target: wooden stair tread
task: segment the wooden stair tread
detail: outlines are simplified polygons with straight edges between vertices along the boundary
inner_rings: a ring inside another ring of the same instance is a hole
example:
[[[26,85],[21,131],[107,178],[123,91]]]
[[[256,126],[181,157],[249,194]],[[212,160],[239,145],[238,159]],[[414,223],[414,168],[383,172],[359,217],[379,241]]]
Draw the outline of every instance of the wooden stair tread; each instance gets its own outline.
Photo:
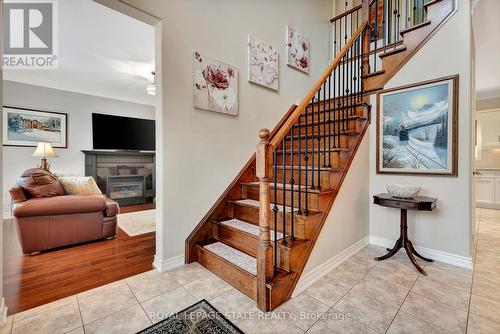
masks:
[[[431,24],[431,21],[429,20],[423,22],[412,26],[404,29],[400,30],[400,35],[403,36],[407,33],[418,29],[420,28]]]
[[[404,45],[401,46],[396,48],[397,49],[392,49],[383,53],[378,56],[383,59],[383,58],[406,51],[407,49],[408,48]]]
[[[314,122],[310,121],[305,123],[300,123],[301,129],[305,126],[317,125],[319,124],[328,123],[328,121],[327,120],[323,120],[319,121],[315,120]],[[366,120],[367,118],[363,116],[359,115],[355,114],[357,115],[350,115],[347,117],[345,119],[353,120]],[[339,122],[343,120],[345,118],[335,118],[337,119],[331,121],[335,122]],[[295,124],[294,126],[293,124],[293,128],[298,128],[299,124]],[[324,111],[320,111],[320,113],[324,113],[330,111],[328,110]],[[300,116],[302,117],[303,119],[306,115],[304,114]],[[309,117],[311,115],[309,114],[308,114]],[[315,114],[316,116],[316,112],[315,110]]]
[[[248,199],[239,199],[241,200],[237,200],[229,201],[236,204],[250,207],[259,209],[260,202],[256,200]],[[290,206],[285,206],[285,213],[291,213],[292,211]],[[282,212],[283,210],[283,205],[278,205],[278,212]],[[309,216],[316,214],[319,214],[319,212],[310,211]],[[271,203],[270,208],[272,209],[274,205],[275,204]]]
[[[231,228],[251,234],[255,236],[259,236],[260,232],[259,226],[234,218],[227,218],[227,220],[220,220],[216,222],[218,223],[227,226],[231,227]],[[283,238],[283,234],[279,232],[277,232],[277,240],[281,240]],[[274,241],[274,232],[275,231],[271,230],[271,240]]]
[[[363,79],[366,79],[372,77],[381,75],[385,74],[385,70],[381,69],[383,70],[380,70],[373,72],[367,74],[363,76]]]
[[[321,190],[313,189],[308,189],[309,194],[310,193],[327,193],[333,191],[333,189],[319,189]],[[242,183],[242,185],[255,187],[259,187],[260,185],[259,181],[256,181],[252,182],[246,182]],[[301,189],[301,191],[305,191],[306,187],[305,185],[301,185],[295,184],[294,187],[294,191],[298,191],[299,185]],[[279,182],[277,182],[277,189],[283,190],[283,183]],[[291,185],[287,182],[284,186],[286,190],[291,190]],[[270,189],[274,189],[274,182],[273,181],[269,182]]]
[[[257,271],[256,258],[249,255],[219,241],[218,241],[201,246],[205,249],[211,252],[219,257],[244,270],[250,274],[256,277]]]

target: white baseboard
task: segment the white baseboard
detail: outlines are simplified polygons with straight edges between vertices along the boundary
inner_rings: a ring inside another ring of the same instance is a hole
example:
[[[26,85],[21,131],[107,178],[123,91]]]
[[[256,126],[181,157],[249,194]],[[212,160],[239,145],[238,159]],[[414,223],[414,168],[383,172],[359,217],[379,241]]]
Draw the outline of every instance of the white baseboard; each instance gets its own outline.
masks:
[[[293,298],[306,290],[317,282],[323,277],[327,274],[345,261],[350,257],[370,243],[368,236],[358,241],[341,252],[307,273],[302,275],[298,282],[292,295]]]
[[[5,304],[5,300],[2,296],[0,304],[0,327],[4,325],[6,323],[7,317],[7,312],[8,308]]]
[[[414,245],[415,248],[422,256],[430,258],[437,261],[468,269],[473,269],[473,263],[471,257],[466,257],[441,251],[419,246]],[[369,239],[371,244],[383,247],[392,248],[397,241],[373,235],[370,235]]]
[[[185,264],[185,259],[184,255],[179,255],[169,259],[163,260],[159,259],[155,254],[153,265],[159,272],[165,272],[169,270],[174,269],[181,266]]]

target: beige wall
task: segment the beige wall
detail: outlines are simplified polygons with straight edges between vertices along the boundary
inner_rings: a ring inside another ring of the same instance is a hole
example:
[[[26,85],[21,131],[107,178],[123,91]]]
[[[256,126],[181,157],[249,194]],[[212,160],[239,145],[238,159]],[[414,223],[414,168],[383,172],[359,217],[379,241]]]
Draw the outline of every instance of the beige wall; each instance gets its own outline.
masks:
[[[160,200],[165,206],[161,232],[165,239],[163,249],[157,250],[161,261],[183,254],[185,239],[242,167],[254,151],[258,140],[258,130],[263,127],[272,128],[297,99],[302,98],[328,64],[328,51],[329,21],[332,11],[332,2],[328,0],[291,0],[259,1],[230,0],[204,1],[200,0],[184,1],[180,0],[164,1],[126,0],[125,2],[162,19],[162,69],[163,115],[160,121],[164,133],[163,150],[164,167],[157,172],[162,174],[165,192]],[[240,115],[236,117],[194,109],[192,105],[192,53],[196,50],[238,67],[240,72]],[[279,50],[281,76],[279,93],[249,84],[247,80],[247,37],[249,33],[272,44]],[[284,60],[285,28],[287,24],[301,31],[311,39],[311,74],[307,75],[287,67]]]
[[[339,192],[305,268],[304,274],[308,273],[329,260],[350,246],[361,240],[369,235],[369,208],[370,204],[369,193],[369,173],[368,169],[369,161],[369,134],[366,133],[347,174],[343,184]]]
[[[385,186],[392,183],[415,184],[422,187],[422,194],[439,198],[438,207],[433,213],[409,213],[409,234],[415,245],[470,258],[471,250],[470,238],[471,232],[471,175],[472,171],[471,146],[471,79],[471,43],[468,37],[471,33],[470,14],[470,5],[468,1],[459,1],[459,10],[398,73],[384,88],[389,88],[455,74],[459,74],[459,150],[458,177],[436,177],[393,175],[376,175],[375,123],[372,125],[370,137],[370,196],[385,191]],[[399,232],[398,224],[399,214],[397,210],[370,205],[370,234],[389,239],[396,239]],[[372,96],[372,106],[376,99]]]

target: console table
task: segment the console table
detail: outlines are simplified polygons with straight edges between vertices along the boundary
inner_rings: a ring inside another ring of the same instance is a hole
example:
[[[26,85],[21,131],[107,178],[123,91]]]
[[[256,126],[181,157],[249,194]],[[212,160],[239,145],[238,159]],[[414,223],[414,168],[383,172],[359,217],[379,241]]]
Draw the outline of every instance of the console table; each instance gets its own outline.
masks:
[[[427,275],[426,271],[419,265],[414,256],[414,255],[423,260],[429,262],[433,262],[433,260],[424,257],[417,252],[408,238],[407,215],[407,210],[422,211],[432,211],[436,206],[437,199],[428,197],[419,196],[410,199],[396,198],[388,194],[379,194],[374,196],[374,204],[387,207],[397,208],[401,210],[400,227],[400,237],[392,249],[387,249],[389,252],[385,255],[380,257],[376,257],[375,260],[379,261],[387,259],[393,256],[402,248],[404,248],[410,260],[413,264],[422,274]]]

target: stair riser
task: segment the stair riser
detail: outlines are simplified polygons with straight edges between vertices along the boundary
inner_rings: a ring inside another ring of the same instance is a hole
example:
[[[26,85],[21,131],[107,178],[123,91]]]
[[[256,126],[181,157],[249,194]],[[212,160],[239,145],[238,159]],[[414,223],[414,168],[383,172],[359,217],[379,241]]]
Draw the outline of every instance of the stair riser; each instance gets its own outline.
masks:
[[[338,126],[338,122],[332,121],[329,127],[329,123],[320,123],[319,125],[316,119],[313,126],[310,122],[307,130],[308,134],[321,134],[325,133],[327,134],[331,132],[337,132]],[[353,131],[359,132],[363,129],[364,123],[364,119],[350,119],[348,123],[348,130]],[[306,135],[306,130],[305,125],[301,125],[300,132],[301,135]],[[294,127],[292,131],[293,135],[298,135],[299,131],[298,132],[298,127]],[[342,128],[342,124],[340,122],[340,128]]]
[[[320,161],[320,165],[323,166],[330,164],[334,168],[342,168],[346,166],[349,155],[349,151],[331,151],[327,151],[325,156],[322,151],[319,155]],[[293,165],[298,167],[298,153],[294,152],[293,158],[291,157],[289,152],[285,152],[285,159],[280,152],[277,156],[277,165],[282,166],[284,159],[287,166]],[[311,151],[309,154],[309,159],[306,164],[311,167],[312,165],[317,166],[318,164],[318,154],[316,151],[313,155]],[[305,152],[301,152],[300,161],[301,159],[301,166],[306,166],[305,156]]]
[[[235,205],[231,204],[229,217],[234,218],[248,222],[253,224],[258,225],[259,213],[258,209],[240,205]],[[294,233],[297,238],[302,239],[306,239],[306,233],[305,222],[308,218],[306,216],[294,215]],[[278,226],[277,231],[283,233],[283,229],[282,226],[283,216],[282,212],[278,212],[277,216]],[[291,229],[291,215],[288,213],[285,218],[286,220],[286,231],[287,235]],[[274,222],[274,214],[272,218]]]
[[[307,197],[309,210],[319,211],[319,195],[315,193],[308,192],[307,196],[303,190],[300,195],[301,203],[302,207],[305,207],[306,197]],[[251,186],[242,186],[242,197],[250,199],[259,200],[259,188]],[[292,190],[286,190],[283,193],[283,189],[277,189],[276,196],[278,204],[283,205],[283,198],[285,195],[285,205],[290,207],[292,202],[291,200]],[[298,209],[299,201],[299,196],[297,186],[293,193],[293,203],[294,209]],[[275,203],[275,193],[274,189],[271,189],[270,194],[271,199],[271,203]]]
[[[256,278],[252,275],[215,255],[209,251],[200,246],[197,246],[197,259],[199,263],[210,271],[215,274],[252,299],[256,301]]]
[[[321,137],[319,141],[317,136],[313,140],[310,136],[306,141],[305,137],[301,138],[300,143],[300,148],[304,150],[305,149],[312,150],[313,148],[313,142],[314,140],[314,150],[317,151],[318,149],[318,144],[321,149],[321,153],[323,153],[323,148],[336,148],[335,145],[336,143],[338,147],[338,141],[339,137],[337,135],[337,139],[334,144],[333,138],[328,139],[328,138]],[[348,148],[348,140],[349,135],[345,134],[340,134],[340,148]],[[293,148],[296,149],[299,147],[298,138],[293,138]],[[290,139],[288,139],[285,145],[285,149],[288,150],[292,147]]]
[[[331,172],[328,170],[321,170],[320,173],[320,184],[321,188],[325,189],[329,189],[334,188],[337,180],[341,172],[337,171]],[[278,182],[283,182],[283,170],[278,168],[277,172],[277,176]],[[307,177],[308,185],[311,186],[312,184],[312,179],[313,175],[312,170],[308,170]],[[303,181],[304,186],[306,182],[306,174],[305,170],[300,171],[301,176],[300,176]],[[295,168],[293,171],[293,176],[294,180],[298,180],[299,175],[299,171]],[[286,169],[285,181],[288,182],[291,176],[290,173],[290,169]],[[317,185],[318,172],[315,168],[314,175],[314,185]]]
[[[240,250],[255,257],[257,256],[257,250],[259,241],[259,237],[257,236],[242,232],[228,227],[223,224],[213,223],[213,234],[214,238],[232,247]],[[278,267],[288,272],[290,271],[290,265],[289,261],[290,255],[290,249],[286,247],[282,247],[278,246]],[[274,241],[271,242],[273,249],[275,245]]]

